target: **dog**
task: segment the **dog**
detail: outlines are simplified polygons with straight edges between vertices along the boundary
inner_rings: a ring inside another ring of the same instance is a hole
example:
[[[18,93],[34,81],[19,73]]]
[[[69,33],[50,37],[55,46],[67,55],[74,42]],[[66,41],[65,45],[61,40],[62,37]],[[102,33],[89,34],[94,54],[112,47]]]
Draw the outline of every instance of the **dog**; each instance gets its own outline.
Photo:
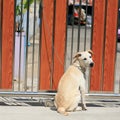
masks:
[[[92,59],[93,52],[90,50],[82,52],[77,52],[73,58],[72,64],[69,67],[65,73],[64,73],[59,82],[58,87],[57,94],[56,92],[54,103],[58,113],[65,115],[68,115],[69,113],[69,112],[81,110],[81,109],[78,105],[81,99],[82,110],[87,110],[85,100],[85,79],[84,75],[87,68],[88,67],[93,67],[94,65],[94,63]]]

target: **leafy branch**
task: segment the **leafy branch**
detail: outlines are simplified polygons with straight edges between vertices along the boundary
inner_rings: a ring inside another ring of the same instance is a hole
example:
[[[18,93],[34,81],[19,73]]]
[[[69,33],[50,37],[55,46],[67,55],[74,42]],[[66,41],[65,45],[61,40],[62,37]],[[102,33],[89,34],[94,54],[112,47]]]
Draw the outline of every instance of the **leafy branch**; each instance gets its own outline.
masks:
[[[23,17],[24,15],[28,9],[30,5],[35,1],[33,0],[23,0],[18,4],[16,6],[16,16],[18,16],[19,17],[19,21],[16,22],[16,31],[21,32],[19,31],[23,31],[22,25],[23,21]],[[22,17],[20,17],[21,15]]]
[[[23,2],[21,1],[16,7],[16,16],[20,15],[25,13],[30,5],[35,1],[33,0],[23,0]],[[21,5],[22,5],[22,6],[21,7]],[[21,10],[21,8],[22,8],[22,9]]]

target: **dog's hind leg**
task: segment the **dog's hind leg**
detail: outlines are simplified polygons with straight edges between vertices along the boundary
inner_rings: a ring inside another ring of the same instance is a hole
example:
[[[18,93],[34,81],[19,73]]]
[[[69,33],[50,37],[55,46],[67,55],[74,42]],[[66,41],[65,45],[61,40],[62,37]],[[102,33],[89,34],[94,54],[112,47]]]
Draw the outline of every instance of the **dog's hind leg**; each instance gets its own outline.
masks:
[[[66,116],[69,115],[68,112],[67,113],[64,107],[60,107],[56,110],[61,114],[62,114]]]
[[[80,100],[80,95],[79,95],[75,97],[72,103],[67,110],[69,112],[76,111],[80,111],[80,107],[79,109],[78,104]]]

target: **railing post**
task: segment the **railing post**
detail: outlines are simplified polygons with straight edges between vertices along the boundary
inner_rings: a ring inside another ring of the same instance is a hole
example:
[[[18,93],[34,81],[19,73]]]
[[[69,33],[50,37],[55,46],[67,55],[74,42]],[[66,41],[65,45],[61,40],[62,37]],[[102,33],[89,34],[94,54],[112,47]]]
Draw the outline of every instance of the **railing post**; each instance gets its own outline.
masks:
[[[14,32],[14,0],[3,0],[3,4],[2,19],[2,75],[1,88],[4,89],[11,89],[12,87],[12,78],[13,70],[12,72],[13,66],[13,48]]]
[[[91,72],[90,90],[93,91],[100,91],[102,88],[101,89],[102,85],[102,77],[103,73],[102,75],[103,59],[103,55],[104,41],[105,20],[105,5],[106,1],[105,3],[106,0],[94,0],[94,7],[93,11],[94,9],[93,28],[93,32],[92,49],[94,53],[93,60],[94,58],[95,65]]]
[[[117,23],[118,7],[118,0],[112,1],[114,0],[107,0],[107,10],[106,25],[105,43],[105,49],[104,64],[104,75],[103,79],[104,77],[103,84],[103,91],[108,91],[113,92],[114,88],[115,70],[115,63],[116,53],[116,49],[117,33]]]
[[[58,82],[60,78],[60,77],[64,71],[65,46],[66,34],[66,10],[67,0],[43,0],[43,10],[42,19],[41,44],[40,65],[40,90],[48,90],[57,89]]]
[[[93,39],[92,48],[94,52],[94,56],[95,66],[92,71],[91,74],[91,81],[90,90],[93,91],[104,91],[113,92],[114,86],[114,81],[115,61],[116,53],[115,55],[116,50],[116,46],[117,28],[117,22],[118,4],[118,0],[112,1],[114,0],[94,0],[94,14],[93,33]]]

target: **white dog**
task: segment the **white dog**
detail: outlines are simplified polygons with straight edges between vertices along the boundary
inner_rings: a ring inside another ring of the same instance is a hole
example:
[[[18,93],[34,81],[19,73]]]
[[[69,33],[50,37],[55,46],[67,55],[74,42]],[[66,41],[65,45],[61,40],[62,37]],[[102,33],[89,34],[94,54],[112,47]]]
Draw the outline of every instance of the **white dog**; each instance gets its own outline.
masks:
[[[92,56],[93,52],[91,50],[87,50],[89,51],[79,52],[74,56],[73,60],[72,65],[70,65],[68,69],[63,75],[60,80],[58,87],[58,89],[57,94],[56,94],[54,103],[56,107],[58,112],[65,115],[68,115],[68,112],[79,110],[80,110],[80,107],[78,107],[78,103],[80,102],[80,98],[81,98],[82,108],[82,110],[87,110],[85,100],[84,101],[85,93],[85,80],[84,75],[87,67],[93,67],[94,65],[94,61],[93,63]]]

